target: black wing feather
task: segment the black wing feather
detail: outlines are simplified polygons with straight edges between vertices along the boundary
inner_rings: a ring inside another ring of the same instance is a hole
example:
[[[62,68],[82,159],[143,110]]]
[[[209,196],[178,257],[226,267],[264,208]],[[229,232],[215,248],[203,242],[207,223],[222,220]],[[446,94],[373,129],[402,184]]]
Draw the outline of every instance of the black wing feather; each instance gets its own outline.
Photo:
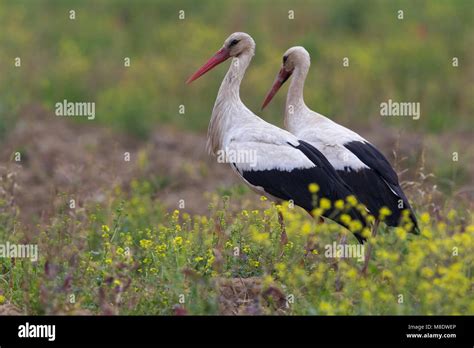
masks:
[[[400,220],[401,210],[410,209],[410,217],[415,226],[415,233],[418,229],[417,220],[405,194],[399,184],[398,177],[396,173],[384,155],[369,142],[353,141],[343,145],[360,159],[364,163],[371,169],[364,169],[356,172],[350,171],[338,171],[345,181],[351,184],[351,187],[359,198],[363,200],[367,205],[373,214],[377,214],[382,206],[386,206],[392,211],[392,215],[387,218],[387,224],[391,226],[397,226]],[[400,198],[403,202],[403,209],[398,208],[398,201]],[[366,189],[370,186],[370,190]]]
[[[398,177],[396,173],[389,162],[383,154],[371,144],[367,142],[355,141],[347,143],[343,145],[348,149],[355,155],[365,164],[376,172],[390,184],[399,186]]]
[[[254,170],[241,172],[244,178],[252,185],[262,187],[265,191],[273,196],[283,200],[290,200],[310,213],[319,205],[319,198],[327,198],[333,202],[340,199],[344,200],[348,196],[353,194],[352,190],[347,185],[320,151],[304,141],[298,141],[301,143],[297,146],[290,145],[299,150],[309,158],[316,166],[312,168],[296,168],[290,171],[274,169],[270,170]],[[329,218],[346,227],[349,227],[340,222],[339,217],[342,213],[350,215],[352,219],[359,220],[363,226],[367,226],[365,219],[359,211],[352,209],[345,212],[341,212],[336,211],[331,208],[322,215]],[[318,200],[315,200],[313,195],[308,188],[311,183],[317,183],[320,189],[318,193]],[[361,242],[364,240],[360,234],[355,233],[356,238]]]

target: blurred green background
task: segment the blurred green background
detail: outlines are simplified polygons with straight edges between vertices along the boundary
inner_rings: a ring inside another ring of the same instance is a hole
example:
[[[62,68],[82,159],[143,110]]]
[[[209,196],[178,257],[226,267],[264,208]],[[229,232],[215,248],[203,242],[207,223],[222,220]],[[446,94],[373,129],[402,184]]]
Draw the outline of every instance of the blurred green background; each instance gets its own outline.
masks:
[[[180,128],[202,131],[206,129],[217,90],[228,64],[224,64],[189,87],[184,84],[186,78],[200,66],[221,46],[224,39],[233,31],[245,31],[253,36],[257,44],[256,56],[243,82],[241,96],[250,109],[257,111],[278,70],[283,52],[292,45],[304,45],[312,56],[312,66],[306,86],[306,102],[314,109],[346,125],[384,124],[422,132],[439,133],[449,130],[473,130],[474,100],[474,28],[473,1],[355,1],[351,0],[297,1],[252,0],[246,1],[103,1],[23,1],[1,0],[0,5],[0,134],[4,134],[13,125],[24,104],[36,103],[53,112],[55,103],[64,99],[71,101],[96,101],[96,122],[145,137],[153,127],[165,123],[171,123]],[[379,116],[380,103],[388,99],[421,102],[421,119],[417,121],[405,118],[383,118]],[[261,116],[281,126],[285,89]],[[14,68],[14,57],[22,57],[22,69]],[[342,57],[350,57],[350,68],[342,67]],[[124,57],[131,57],[131,67],[124,68]],[[452,57],[459,57],[459,68],[452,67]],[[396,14],[399,9],[404,10],[404,20],[399,20]],[[76,10],[76,20],[69,20],[70,9]],[[181,104],[186,106],[186,113],[180,116],[178,109]],[[178,20],[179,10],[185,10],[185,20]],[[288,10],[294,10],[295,20],[288,20]]]
[[[213,314],[215,284],[228,277],[262,277],[298,297],[295,314],[397,314],[471,314],[472,287],[470,226],[474,204],[474,0],[358,0],[82,0],[0,0],[0,240],[38,242],[41,253],[39,264],[5,259],[0,262],[0,307],[5,299],[32,314],[71,314],[77,309],[110,315],[121,300],[124,306],[120,314],[170,314],[178,294],[190,292],[189,314]],[[226,37],[237,30],[250,33],[258,44],[256,54],[242,85],[241,96],[246,105],[267,120],[282,127],[286,85],[264,112],[258,110],[279,69],[283,53],[291,46],[302,45],[311,53],[312,64],[305,91],[307,105],[360,133],[380,148],[400,175],[401,183],[422,222],[423,238],[412,239],[382,232],[378,240],[373,268],[367,277],[355,278],[356,268],[347,268],[349,262],[328,265],[317,248],[336,236],[333,229],[295,214],[287,221],[291,243],[283,249],[273,232],[271,241],[256,239],[257,231],[277,231],[276,209],[268,209],[238,181],[228,165],[218,164],[205,153],[205,133],[218,88],[230,62],[223,64],[188,86],[184,81],[221,47]],[[73,102],[96,102],[96,119],[55,117],[55,104],[66,99]],[[381,101],[421,102],[421,118],[379,116]],[[118,251],[131,245],[133,257],[123,260]],[[63,300],[72,293],[79,295],[75,307]],[[405,305],[392,301],[399,293],[407,293]],[[243,246],[239,259],[229,253],[235,245]],[[459,257],[450,257],[453,245],[461,244]],[[246,290],[243,302],[255,307]],[[15,57],[21,57],[21,68],[14,67]],[[131,67],[123,67],[125,57],[131,58]],[[343,67],[343,57],[350,58],[350,67]],[[459,58],[459,67],[452,67],[453,56]],[[15,151],[22,156],[18,163],[12,158]],[[69,10],[75,10],[76,20],[69,19]],[[180,9],[185,11],[185,20],[178,19]],[[131,154],[131,162],[124,161],[124,153]],[[286,268],[284,277],[273,271]],[[295,19],[290,21],[287,12],[294,11]],[[459,152],[459,161],[453,161],[453,152]],[[398,10],[403,10],[404,20],[398,19]],[[180,105],[185,105],[185,114],[179,114]],[[177,208],[182,215],[168,215]]]

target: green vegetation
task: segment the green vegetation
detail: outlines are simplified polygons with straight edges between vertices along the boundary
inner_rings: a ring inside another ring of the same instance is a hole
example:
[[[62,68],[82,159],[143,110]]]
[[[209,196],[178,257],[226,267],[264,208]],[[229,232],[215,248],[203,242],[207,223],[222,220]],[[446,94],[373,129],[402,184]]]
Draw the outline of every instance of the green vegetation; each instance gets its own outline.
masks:
[[[259,210],[232,212],[231,206],[242,204],[229,197],[211,199],[209,216],[191,216],[177,210],[169,214],[154,199],[150,183],[133,181],[131,196],[127,196],[118,188],[108,196],[107,203],[78,211],[70,209],[59,210],[50,225],[41,228],[38,235],[27,239],[29,243],[38,243],[41,257],[37,263],[21,259],[1,261],[0,298],[16,303],[22,309],[34,314],[68,313],[165,314],[181,313],[196,314],[240,313],[297,314],[474,314],[474,297],[472,291],[472,279],[474,248],[474,225],[465,225],[466,213],[445,210],[446,219],[434,219],[426,212],[420,215],[421,236],[414,236],[401,227],[389,232],[383,229],[375,239],[369,239],[374,251],[367,276],[360,273],[362,263],[356,258],[339,259],[326,257],[325,245],[331,244],[348,231],[333,223],[319,224],[301,210],[271,205],[263,199]],[[8,237],[11,242],[25,242],[28,234],[24,234],[21,225],[15,224],[15,214],[0,214],[0,241]],[[232,280],[237,284],[246,279],[246,298],[239,298],[235,291],[226,297],[226,280]],[[284,212],[289,241],[285,246],[280,243],[280,227],[277,217],[277,208]],[[0,211],[12,208],[2,199]],[[357,242],[354,237],[348,236],[349,245]],[[226,301],[232,303],[231,312],[225,305]],[[12,238],[10,232],[14,227],[16,231]]]
[[[450,129],[473,129],[471,119],[474,112],[473,84],[471,80],[474,34],[472,25],[474,15],[472,1],[356,1],[350,0],[328,1],[288,1],[252,0],[234,2],[224,1],[189,1],[185,0],[135,1],[19,1],[7,0],[0,3],[0,63],[0,133],[10,126],[25,104],[39,103],[53,113],[55,103],[66,99],[72,101],[96,101],[98,122],[144,136],[156,125],[166,122],[189,129],[205,130],[212,104],[225,67],[221,67],[188,89],[183,83],[191,73],[216,51],[230,32],[245,31],[253,35],[257,43],[257,54],[243,83],[242,98],[252,110],[259,110],[263,98],[278,70],[283,52],[292,45],[304,45],[312,55],[312,67],[306,89],[306,98],[309,105],[345,124],[362,126],[372,120],[419,131],[441,132]],[[401,118],[380,119],[379,114],[380,103],[389,99],[420,102],[422,115],[420,121],[414,122]],[[282,104],[285,93],[280,93],[276,101],[262,116],[274,123],[281,124]],[[14,57],[21,57],[21,70],[14,67]],[[350,68],[344,68],[341,61],[345,57],[350,58]],[[459,57],[459,69],[452,66],[452,57]],[[181,104],[186,106],[186,115],[179,115],[178,108]],[[131,67],[124,68],[124,57],[131,58]],[[69,20],[70,9],[76,10],[76,20]],[[398,9],[404,10],[404,20],[397,19]],[[185,10],[185,20],[178,20],[179,10]],[[294,10],[295,20],[288,20],[288,10]]]

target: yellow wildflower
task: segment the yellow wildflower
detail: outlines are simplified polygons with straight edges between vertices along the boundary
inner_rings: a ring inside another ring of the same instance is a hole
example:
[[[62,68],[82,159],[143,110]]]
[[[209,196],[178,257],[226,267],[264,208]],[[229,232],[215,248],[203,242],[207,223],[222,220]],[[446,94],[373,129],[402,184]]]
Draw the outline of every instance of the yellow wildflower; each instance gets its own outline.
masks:
[[[266,275],[263,280],[263,283],[264,287],[269,287],[273,282],[273,277],[270,275]]]
[[[421,232],[422,235],[427,238],[431,238],[432,236],[432,235],[431,231],[427,228],[423,228]]]
[[[375,221],[375,217],[372,215],[368,215],[367,218],[367,222],[370,223],[374,223]]]
[[[425,224],[428,224],[430,221],[430,215],[427,213],[423,213],[420,217],[421,222]]]
[[[180,236],[178,236],[174,238],[173,243],[177,246],[181,246],[183,243],[183,238]]]
[[[258,243],[267,243],[265,242],[269,241],[269,233],[264,232],[252,231],[252,236],[251,234],[252,240],[253,240]]]
[[[258,268],[260,266],[260,262],[256,260],[252,260],[250,263],[253,267]]]
[[[433,276],[434,275],[434,271],[430,268],[426,267],[423,267],[421,270],[421,275],[424,277],[429,278]]]
[[[352,220],[350,216],[347,214],[342,214],[340,217],[340,221],[345,224],[348,225],[349,225],[350,221]]]
[[[344,209],[344,201],[340,199],[336,201],[335,201],[334,205],[336,209],[340,210],[340,211]]]
[[[356,269],[352,268],[348,271],[347,272],[347,277],[353,280],[357,278],[358,272],[357,273]]]
[[[324,210],[327,210],[331,208],[331,201],[329,199],[325,198],[321,198],[320,201],[320,208]]]
[[[215,260],[215,256],[212,254],[208,259],[206,264],[206,268],[208,268],[212,267],[213,264]]]
[[[319,189],[319,185],[315,183],[310,183],[312,184],[309,184],[308,188],[311,194],[312,192],[313,194],[318,192],[320,188]]]
[[[155,252],[159,253],[157,254],[162,254],[166,251],[167,247],[166,244],[160,244],[155,247]]]
[[[304,235],[308,235],[311,231],[311,225],[309,221],[305,221],[301,229],[302,234]]]
[[[328,302],[324,301],[322,301],[319,306],[319,309],[323,312],[327,314],[332,314],[334,313],[332,304]]]
[[[390,270],[386,269],[382,271],[382,277],[389,280],[393,279],[394,275],[393,274]]]
[[[151,240],[143,239],[139,241],[140,246],[144,249],[147,249],[151,247],[153,243]]]
[[[382,219],[392,214],[392,213],[389,208],[388,208],[384,206],[380,210],[380,216]]]
[[[395,230],[395,232],[397,236],[400,240],[405,240],[407,235],[407,232],[405,231],[406,230],[400,227],[397,227]]]
[[[363,226],[361,222],[357,220],[356,220],[349,222],[349,228],[351,232],[357,232],[361,230]]]
[[[356,206],[358,202],[356,197],[353,195],[348,195],[346,199],[349,204],[354,207]]]
[[[453,209],[452,209],[448,212],[447,216],[448,220],[453,221],[454,221],[455,218],[457,214],[455,210]]]
[[[444,232],[445,231],[447,226],[446,223],[442,222],[439,222],[437,226],[439,230]]]
[[[286,265],[284,263],[280,262],[275,265],[275,269],[279,272],[284,272],[286,269]]]
[[[365,289],[362,293],[362,297],[365,302],[371,302],[372,297],[370,291],[366,290]]]

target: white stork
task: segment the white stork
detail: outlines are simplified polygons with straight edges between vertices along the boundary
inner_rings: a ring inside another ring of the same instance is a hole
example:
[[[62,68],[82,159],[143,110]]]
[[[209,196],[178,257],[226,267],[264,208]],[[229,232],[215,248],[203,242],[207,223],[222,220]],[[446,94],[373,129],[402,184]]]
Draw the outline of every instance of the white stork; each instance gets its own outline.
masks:
[[[295,204],[311,213],[318,202],[307,188],[312,183],[317,183],[320,189],[317,198],[324,197],[332,201],[343,199],[353,194],[324,156],[317,149],[286,131],[266,122],[249,110],[240,99],[239,91],[242,79],[255,51],[255,41],[246,33],[237,32],[232,34],[226,39],[222,48],[188,79],[187,83],[192,82],[219,64],[233,56],[233,61],[219,89],[208,130],[208,150],[213,155],[223,152],[229,155],[255,153],[255,159],[253,163],[241,161],[230,161],[231,166],[236,174],[253,190],[277,202],[293,200]],[[364,217],[357,209],[351,208],[345,212],[354,220],[359,220],[364,228],[366,224]],[[347,227],[339,218],[342,213],[330,208],[323,215]],[[287,242],[281,212],[278,217],[282,228],[282,243]],[[361,243],[363,239],[359,232],[352,231]]]
[[[297,46],[289,49],[284,53],[282,66],[272,87],[265,98],[262,109],[268,104],[283,84],[292,76],[287,95],[284,120],[285,128],[299,139],[306,141],[320,151],[329,161],[341,177],[350,187],[360,201],[365,204],[373,215],[377,217],[381,208],[386,207],[391,211],[391,215],[387,216],[384,221],[388,226],[398,226],[402,221],[402,213],[405,209],[409,215],[410,222],[407,227],[414,232],[418,231],[417,221],[414,213],[400,185],[396,173],[382,153],[369,142],[358,134],[349,129],[344,127],[322,115],[309,109],[305,104],[303,94],[304,85],[310,66],[310,55],[303,47]],[[376,220],[373,232],[374,236],[377,230],[378,220]]]

